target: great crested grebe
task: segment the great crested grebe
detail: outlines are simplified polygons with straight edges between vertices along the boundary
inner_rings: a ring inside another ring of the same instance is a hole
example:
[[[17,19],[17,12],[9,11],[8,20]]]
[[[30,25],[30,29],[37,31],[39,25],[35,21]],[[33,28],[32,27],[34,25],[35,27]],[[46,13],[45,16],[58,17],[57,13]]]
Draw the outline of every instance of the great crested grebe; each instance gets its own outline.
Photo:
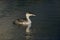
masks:
[[[26,18],[21,19],[17,19],[14,23],[18,25],[27,26],[26,31],[27,33],[30,32],[31,23],[32,23],[29,17],[32,16],[37,16],[29,12],[26,13]]]

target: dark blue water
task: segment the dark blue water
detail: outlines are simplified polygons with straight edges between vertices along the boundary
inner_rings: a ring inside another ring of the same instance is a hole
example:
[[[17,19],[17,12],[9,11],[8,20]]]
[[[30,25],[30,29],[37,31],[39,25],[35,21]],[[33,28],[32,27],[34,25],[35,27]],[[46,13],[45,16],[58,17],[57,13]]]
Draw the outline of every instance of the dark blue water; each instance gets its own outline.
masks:
[[[59,26],[60,19],[60,4],[59,6],[60,2],[59,0],[49,0],[51,1],[47,0],[39,0],[41,1],[37,0],[38,1],[34,0],[36,1],[32,0],[34,1],[30,0],[3,0],[1,1],[0,2],[0,40],[59,40],[60,38],[60,30],[59,32],[60,28],[59,29],[60,25]],[[22,17],[26,17],[25,16],[26,11],[31,11],[32,12],[36,15],[38,16],[34,17],[30,17],[30,18],[32,22],[31,31],[33,33],[31,33],[27,35],[26,36],[25,29],[24,27],[18,27],[18,26],[13,24],[13,21],[18,18]]]

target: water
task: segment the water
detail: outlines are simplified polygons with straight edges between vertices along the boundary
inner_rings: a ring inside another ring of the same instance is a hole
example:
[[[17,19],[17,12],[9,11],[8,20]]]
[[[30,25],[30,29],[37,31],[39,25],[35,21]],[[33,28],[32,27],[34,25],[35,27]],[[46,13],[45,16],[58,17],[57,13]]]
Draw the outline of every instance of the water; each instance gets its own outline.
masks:
[[[10,0],[11,1],[5,0],[1,1],[0,2],[0,40],[59,40],[60,38],[60,30],[59,32],[60,28],[59,29],[60,25],[59,26],[60,19],[60,4],[59,6],[60,1],[56,0],[54,0],[46,1],[48,0],[44,1],[45,0],[41,1],[43,0],[39,1],[30,1],[32,2],[25,1],[27,2],[22,1]],[[31,33],[30,34],[26,34],[25,29],[24,27],[20,27],[16,25],[13,24],[13,21],[18,18],[22,17],[26,17],[25,16],[26,11],[30,11],[34,13],[34,14],[38,16],[34,17],[30,17],[30,18],[32,21],[32,25],[30,29],[31,29]]]

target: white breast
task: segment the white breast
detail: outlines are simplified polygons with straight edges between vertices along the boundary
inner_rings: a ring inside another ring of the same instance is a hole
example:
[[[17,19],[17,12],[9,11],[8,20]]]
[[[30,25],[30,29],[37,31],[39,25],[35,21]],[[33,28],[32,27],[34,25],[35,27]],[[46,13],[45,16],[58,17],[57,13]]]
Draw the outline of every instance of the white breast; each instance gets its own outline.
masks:
[[[27,25],[31,24],[31,22],[20,22],[19,24]]]

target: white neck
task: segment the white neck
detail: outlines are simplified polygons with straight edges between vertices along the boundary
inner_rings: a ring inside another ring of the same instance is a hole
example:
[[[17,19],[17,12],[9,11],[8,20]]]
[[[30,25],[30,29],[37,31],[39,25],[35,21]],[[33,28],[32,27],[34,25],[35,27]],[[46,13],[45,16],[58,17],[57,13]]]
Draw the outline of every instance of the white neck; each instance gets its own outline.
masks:
[[[31,19],[30,21],[29,16],[26,15],[26,17],[29,23],[31,23]]]

